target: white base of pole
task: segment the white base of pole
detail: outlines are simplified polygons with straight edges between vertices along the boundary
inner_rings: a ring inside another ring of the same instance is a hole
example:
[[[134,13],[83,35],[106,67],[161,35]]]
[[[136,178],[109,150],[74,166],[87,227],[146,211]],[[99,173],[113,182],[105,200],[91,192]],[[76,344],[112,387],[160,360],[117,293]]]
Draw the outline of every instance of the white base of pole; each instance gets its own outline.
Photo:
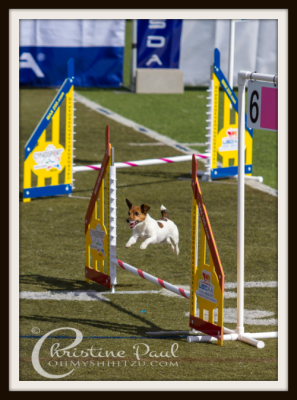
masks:
[[[261,341],[259,341],[249,336],[245,335],[239,335],[237,339],[238,341],[242,341],[243,342],[251,345],[258,348],[263,348],[265,347],[265,343]]]
[[[263,183],[263,177],[261,176],[248,176],[246,175],[244,176],[245,180],[253,180],[257,181],[261,183]],[[234,178],[238,179],[238,175],[235,175]]]
[[[278,332],[273,332],[251,333],[245,333],[240,335],[233,331],[224,327],[224,331],[223,340],[233,340],[231,341],[237,340],[251,345],[258,348],[264,348],[265,344],[263,341],[256,340],[256,339],[273,338],[278,338]],[[217,339],[211,336],[207,335],[200,336],[187,336],[187,343],[199,342],[203,342],[216,341]]]
[[[189,336],[187,337],[187,341],[188,343],[197,342],[205,342],[214,341],[218,340],[214,337],[207,335],[203,335],[201,336]],[[237,340],[237,336],[239,335],[233,334],[235,335],[228,334],[227,335],[223,335],[223,340]]]

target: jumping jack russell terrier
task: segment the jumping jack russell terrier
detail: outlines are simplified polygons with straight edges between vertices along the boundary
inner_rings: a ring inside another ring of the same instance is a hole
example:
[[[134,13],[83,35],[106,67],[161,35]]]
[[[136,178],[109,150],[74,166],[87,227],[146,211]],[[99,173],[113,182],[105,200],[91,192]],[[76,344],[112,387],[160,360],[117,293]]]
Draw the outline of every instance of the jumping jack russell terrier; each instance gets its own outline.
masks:
[[[134,231],[132,235],[125,246],[127,248],[136,243],[137,239],[139,239],[143,242],[140,247],[140,249],[145,249],[150,244],[158,244],[168,243],[176,254],[179,255],[179,249],[178,245],[179,239],[179,232],[177,226],[168,217],[167,209],[162,205],[160,209],[161,210],[162,218],[157,221],[151,217],[148,213],[150,206],[143,204],[140,206],[133,206],[131,202],[127,199],[126,200],[129,210],[128,214],[129,218],[125,221],[129,223],[129,227]]]

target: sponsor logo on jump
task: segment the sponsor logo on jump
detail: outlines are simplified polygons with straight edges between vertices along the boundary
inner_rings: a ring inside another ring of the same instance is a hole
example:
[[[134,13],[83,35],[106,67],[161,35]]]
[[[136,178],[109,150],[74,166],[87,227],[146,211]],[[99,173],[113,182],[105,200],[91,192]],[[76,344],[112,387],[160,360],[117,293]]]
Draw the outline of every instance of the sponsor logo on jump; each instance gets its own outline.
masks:
[[[197,297],[199,297],[209,301],[213,303],[217,303],[217,299],[215,298],[214,297],[214,285],[211,284],[211,273],[206,270],[203,270],[202,273],[203,279],[199,279],[198,285],[198,289],[196,292]]]
[[[222,140],[222,144],[220,148],[219,146],[219,150],[220,152],[229,151],[237,151],[238,149],[238,132],[237,128],[230,128],[226,130],[226,135]]]
[[[49,144],[44,151],[41,151],[33,153],[33,158],[37,165],[34,165],[33,168],[35,170],[42,169],[46,169],[47,171],[53,168],[55,168],[61,171],[62,167],[60,163],[61,161],[61,157],[64,150],[63,148],[57,149],[53,144]]]
[[[98,255],[99,252],[101,252],[103,256],[105,256],[104,247],[104,245],[105,231],[102,231],[101,228],[100,224],[97,224],[96,229],[90,229],[90,235],[92,243],[91,242],[90,248],[96,250]]]

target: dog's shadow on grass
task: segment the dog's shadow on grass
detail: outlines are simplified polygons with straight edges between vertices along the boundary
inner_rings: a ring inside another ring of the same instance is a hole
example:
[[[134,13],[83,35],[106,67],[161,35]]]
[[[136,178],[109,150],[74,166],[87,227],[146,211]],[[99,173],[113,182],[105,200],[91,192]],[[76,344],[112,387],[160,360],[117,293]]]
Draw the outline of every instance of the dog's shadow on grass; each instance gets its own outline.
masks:
[[[98,292],[110,292],[110,289],[104,287],[99,285],[94,284],[90,284],[82,280],[50,277],[37,274],[21,274],[20,277],[20,284],[39,287],[37,289],[48,290],[65,290],[69,291],[80,290],[94,290]],[[117,286],[117,290],[133,287],[133,284],[122,284]]]

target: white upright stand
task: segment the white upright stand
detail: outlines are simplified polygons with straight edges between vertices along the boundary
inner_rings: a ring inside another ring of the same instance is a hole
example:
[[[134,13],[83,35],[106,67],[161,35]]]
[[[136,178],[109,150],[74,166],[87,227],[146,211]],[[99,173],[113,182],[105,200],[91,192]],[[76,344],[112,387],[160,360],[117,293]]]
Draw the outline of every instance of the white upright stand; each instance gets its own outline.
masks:
[[[110,183],[109,189],[110,193],[110,197],[109,201],[110,201],[109,207],[110,217],[109,219],[110,223],[109,229],[110,235],[109,233],[110,247],[110,270],[111,288],[111,292],[115,294],[115,285],[117,284],[116,271],[116,266],[113,260],[116,258],[116,222],[117,218],[116,209],[116,168],[114,164],[114,149],[112,146],[111,151],[111,165],[109,170],[110,172]]]
[[[263,341],[256,339],[269,338],[278,338],[278,332],[270,332],[248,333],[244,333],[244,216],[245,176],[245,145],[244,140],[245,136],[245,88],[246,80],[251,79],[264,81],[277,83],[277,77],[270,75],[259,74],[241,70],[238,74],[238,116],[239,120],[238,127],[238,198],[237,221],[237,326],[235,331],[229,329],[224,327],[224,331],[223,340],[237,340],[249,344],[258,348],[263,348],[265,345]],[[202,336],[188,336],[187,342],[205,342],[218,340],[216,338],[206,335]]]
[[[233,88],[233,83],[234,63],[234,52],[235,32],[235,24],[236,20],[230,20],[230,32],[229,51],[229,72],[228,70],[229,78],[229,84],[231,88],[232,90]],[[230,101],[230,106],[232,109],[232,104]]]
[[[255,80],[259,80],[269,82],[277,82],[277,78],[273,75],[268,75],[256,73],[252,73],[248,71],[240,71],[238,74],[238,116],[239,120],[238,129],[238,198],[237,221],[237,323],[236,332],[239,336],[244,334],[244,204],[245,188],[244,184],[245,176],[244,172],[245,162],[244,131],[245,133],[245,90],[246,80],[252,79]],[[277,337],[277,332],[266,332],[261,335],[266,338]]]
[[[131,91],[134,92],[136,91],[136,79],[137,59],[137,20],[133,19],[132,22],[132,45],[131,72]]]
[[[207,139],[207,148],[205,152],[205,153],[209,155],[209,159],[208,157],[206,165],[206,170],[205,174],[201,174],[202,176],[202,180],[206,180],[211,181],[211,176],[212,158],[212,154],[213,132],[213,123],[214,101],[214,94],[213,96],[214,88],[214,83],[213,79],[210,79],[209,86],[208,90],[207,88],[208,95],[206,99],[208,100],[207,109],[207,118],[206,122],[208,123],[207,130],[207,134],[205,135]]]

